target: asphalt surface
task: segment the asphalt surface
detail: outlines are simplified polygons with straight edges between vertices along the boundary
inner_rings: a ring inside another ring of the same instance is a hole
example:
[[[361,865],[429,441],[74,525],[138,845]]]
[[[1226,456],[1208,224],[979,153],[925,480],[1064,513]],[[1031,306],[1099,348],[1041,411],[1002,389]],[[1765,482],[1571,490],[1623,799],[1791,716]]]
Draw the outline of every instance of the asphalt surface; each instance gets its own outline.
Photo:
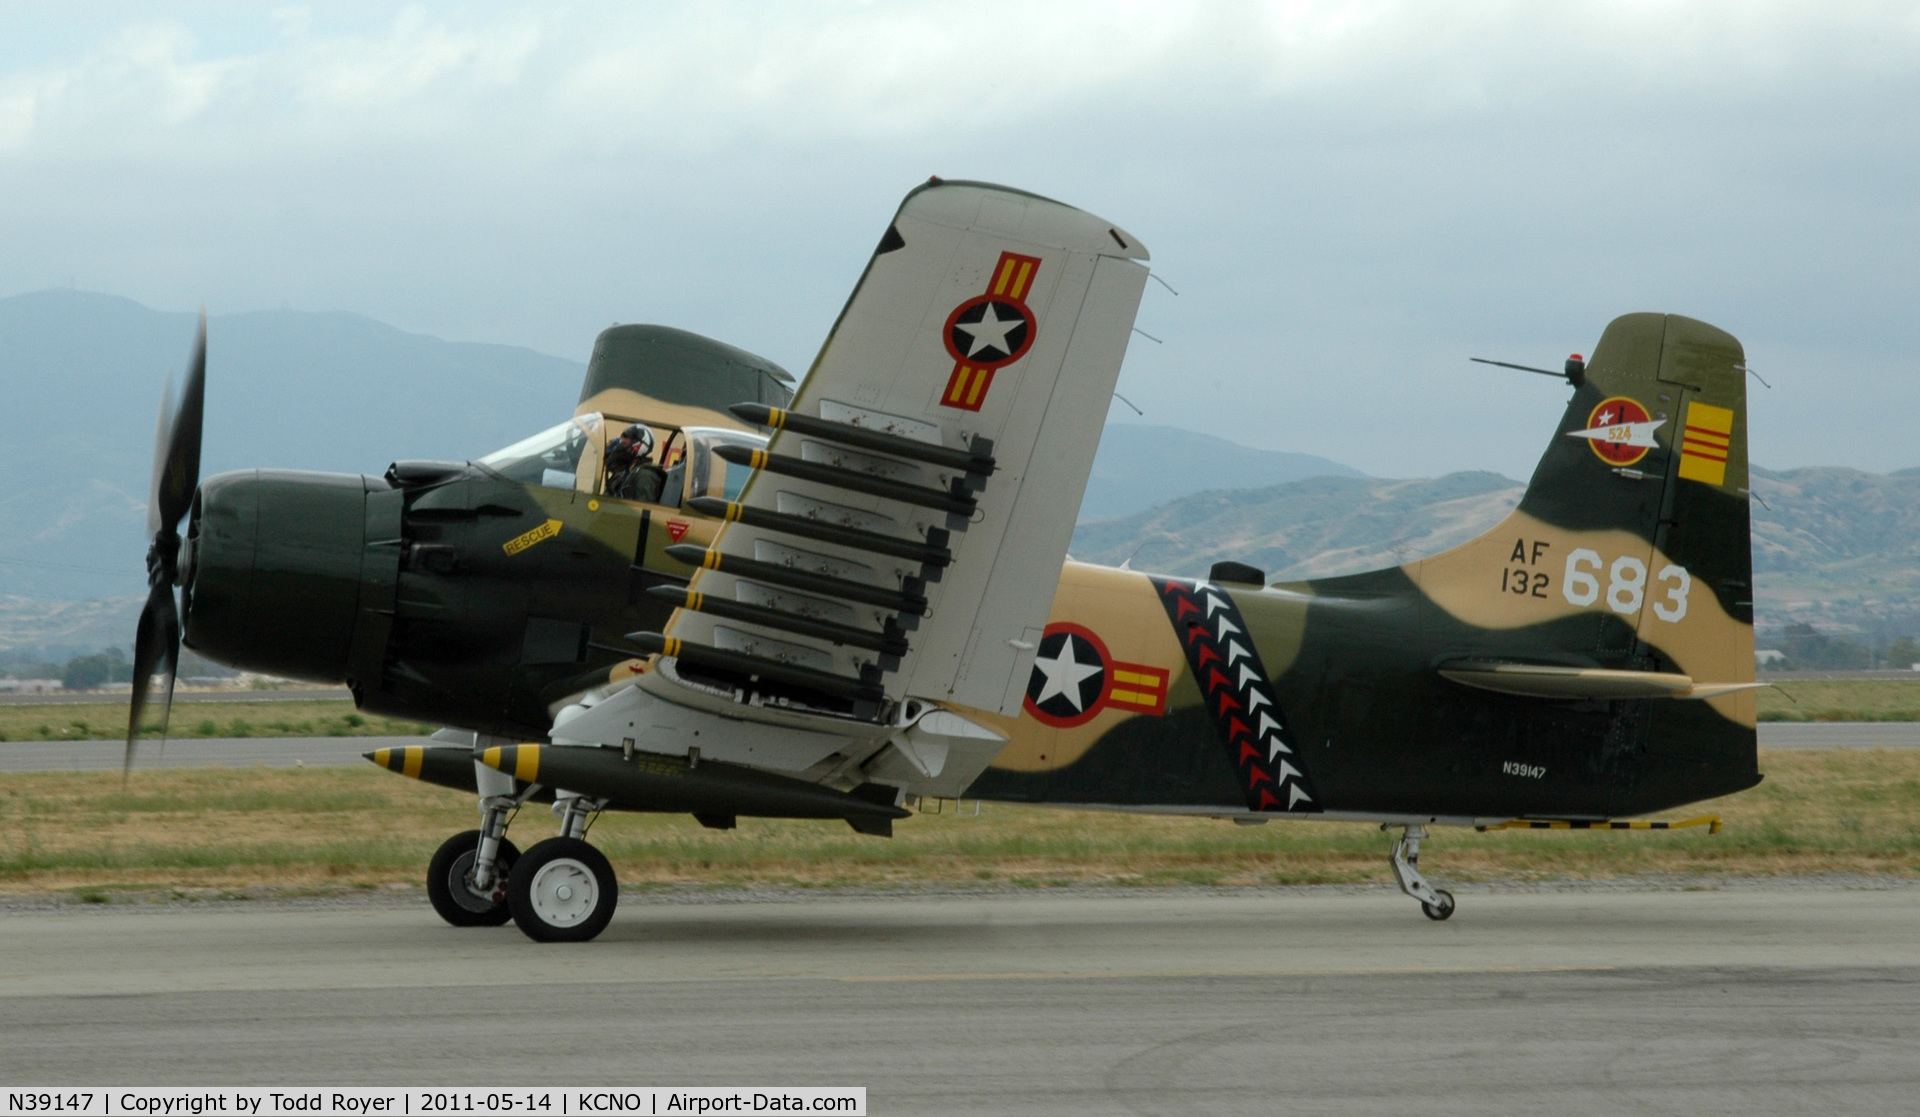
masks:
[[[15,1084],[868,1085],[873,1113],[1114,1114],[1648,1113],[1729,1114],[1910,1112],[1920,1084],[1920,890],[1777,886],[1726,891],[1470,891],[1451,922],[1432,924],[1396,892],[1301,889],[1225,894],[1194,890],[845,898],[798,892],[741,902],[677,902],[630,897],[600,941],[578,946],[538,946],[509,928],[451,930],[416,897],[364,901],[10,910],[0,913],[0,1079]]]
[[[362,754],[376,747],[429,743],[425,737],[325,737],[315,738],[183,739],[165,742],[142,741],[136,753],[136,768],[226,766],[352,766],[364,763]],[[1758,729],[1762,748],[1920,748],[1920,723],[1763,723]],[[0,742],[0,771],[117,770],[123,763],[124,741],[57,741],[53,742]]]

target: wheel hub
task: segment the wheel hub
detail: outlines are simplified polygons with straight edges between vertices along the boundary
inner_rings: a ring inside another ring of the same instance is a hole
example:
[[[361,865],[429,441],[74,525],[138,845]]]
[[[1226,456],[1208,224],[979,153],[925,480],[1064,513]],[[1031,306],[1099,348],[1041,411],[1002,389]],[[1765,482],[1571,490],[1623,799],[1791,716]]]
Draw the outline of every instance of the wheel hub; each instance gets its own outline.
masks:
[[[496,908],[500,902],[503,887],[483,893],[474,890],[472,878],[476,856],[474,851],[462,853],[449,868],[449,891],[453,900],[463,908],[475,912],[487,912]]]
[[[579,861],[568,858],[558,858],[539,869],[531,882],[529,896],[533,910],[543,922],[555,927],[569,927],[586,919],[595,909],[598,896],[597,880],[589,867]]]

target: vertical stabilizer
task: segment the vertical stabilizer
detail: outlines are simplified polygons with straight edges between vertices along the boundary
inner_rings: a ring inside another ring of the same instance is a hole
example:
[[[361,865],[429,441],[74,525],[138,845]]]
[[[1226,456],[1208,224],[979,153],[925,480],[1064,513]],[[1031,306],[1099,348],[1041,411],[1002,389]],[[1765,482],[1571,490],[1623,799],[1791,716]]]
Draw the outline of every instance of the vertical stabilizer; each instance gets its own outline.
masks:
[[[1617,703],[1606,752],[1617,775],[1615,810],[1631,814],[1641,802],[1688,801],[1755,783],[1755,699],[1742,685],[1754,680],[1752,600],[1744,353],[1737,339],[1708,324],[1680,316],[1642,313],[1614,319],[1596,348],[1517,509],[1496,528],[1471,542],[1413,565],[1408,572],[1434,607],[1442,657],[1660,673],[1690,679],[1695,687],[1676,698]]]

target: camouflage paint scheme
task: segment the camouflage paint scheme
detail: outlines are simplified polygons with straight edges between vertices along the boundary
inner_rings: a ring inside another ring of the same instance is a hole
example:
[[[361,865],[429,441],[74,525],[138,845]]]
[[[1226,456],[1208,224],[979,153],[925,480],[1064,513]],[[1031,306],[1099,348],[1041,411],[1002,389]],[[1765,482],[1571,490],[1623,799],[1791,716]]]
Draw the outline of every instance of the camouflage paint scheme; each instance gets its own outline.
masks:
[[[1230,813],[1252,810],[1404,815],[1600,818],[1646,813],[1745,789],[1757,783],[1754,697],[1747,689],[1704,699],[1551,700],[1490,692],[1441,677],[1440,664],[1481,661],[1672,673],[1721,684],[1754,679],[1743,353],[1737,340],[1706,324],[1677,316],[1632,313],[1608,326],[1520,505],[1501,525],[1461,547],[1389,570],[1270,586],[1186,583],[1069,562],[1046,631],[1072,626],[1097,634],[1116,661],[1169,671],[1165,713],[1157,716],[1108,705],[1082,724],[1060,729],[1035,717],[1031,698],[1046,686],[1037,666],[1025,715],[997,723],[1012,742],[966,795],[991,800]],[[1650,447],[1615,447],[1581,435],[1618,398],[1638,402],[1658,425]],[[1237,690],[1239,670],[1255,656],[1271,686],[1274,726],[1258,731],[1267,706]],[[1236,658],[1218,624],[1227,616],[1251,641]],[[1165,606],[1168,588],[1199,605],[1179,620]],[[1196,670],[1196,643],[1219,651]]]
[[[967,798],[1223,815],[1590,819],[1649,813],[1757,784],[1753,697],[1738,689],[1699,699],[1609,695],[1529,697],[1462,682],[1458,672],[1524,666],[1671,676],[1724,688],[1753,680],[1743,351],[1730,335],[1682,316],[1631,313],[1607,327],[1519,506],[1499,527],[1456,549],[1385,571],[1264,587],[1245,567],[1204,583],[1066,563],[1020,716],[960,707],[956,712],[1009,738]],[[665,630],[675,607],[648,589],[686,585],[696,568],[665,553],[670,543],[708,545],[723,525],[666,495],[654,505],[601,496],[597,470],[583,464],[572,489],[517,480],[481,463],[399,463],[383,478],[249,471],[208,479],[195,502],[184,566],[185,642],[213,660],[299,678],[347,682],[361,707],[509,740],[542,741],[563,703],[651,670],[624,634]],[[593,462],[613,430],[637,418],[666,436],[686,428],[749,431],[727,408],[741,402],[786,406],[793,380],[770,362],[683,331],[628,325],[601,335],[579,401]]]

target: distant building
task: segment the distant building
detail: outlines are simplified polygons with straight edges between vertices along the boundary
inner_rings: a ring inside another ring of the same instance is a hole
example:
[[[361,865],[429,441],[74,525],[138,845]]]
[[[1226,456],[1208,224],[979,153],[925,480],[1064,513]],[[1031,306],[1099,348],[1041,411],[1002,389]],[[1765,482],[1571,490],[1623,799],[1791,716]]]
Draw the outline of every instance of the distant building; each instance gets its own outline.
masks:
[[[20,694],[57,692],[64,689],[64,683],[58,679],[18,679],[0,678],[0,693]]]
[[[1764,667],[1782,662],[1786,657],[1784,652],[1776,649],[1757,649],[1754,654],[1757,667]]]

